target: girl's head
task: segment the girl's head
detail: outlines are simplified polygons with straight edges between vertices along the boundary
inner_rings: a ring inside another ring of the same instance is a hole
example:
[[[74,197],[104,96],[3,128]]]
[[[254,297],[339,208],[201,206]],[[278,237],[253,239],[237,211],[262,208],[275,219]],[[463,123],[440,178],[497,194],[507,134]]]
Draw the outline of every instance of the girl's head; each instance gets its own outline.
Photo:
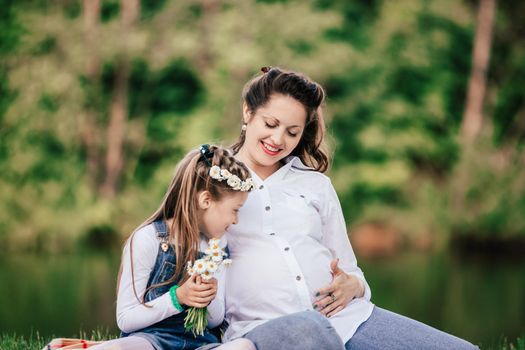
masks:
[[[182,234],[184,237],[173,237],[179,243],[185,239],[194,238],[201,232],[209,238],[219,238],[230,224],[237,223],[237,211],[247,198],[247,194],[250,189],[251,180],[249,171],[243,163],[235,159],[229,150],[215,146],[202,145],[199,149],[190,151],[179,163],[175,170],[175,174],[166,193],[161,205],[150,221],[164,219],[174,223],[171,232]]]
[[[154,214],[143,223],[141,227],[157,220],[166,220],[169,224],[169,242],[174,247],[176,256],[176,270],[173,278],[169,282],[180,279],[185,280],[184,269],[188,261],[194,261],[197,257],[201,232],[208,238],[218,238],[222,236],[228,226],[237,222],[237,212],[246,200],[247,196],[253,185],[248,168],[241,162],[235,159],[232,153],[226,149],[215,146],[202,145],[199,149],[190,151],[177,165],[174,176],[160,206]]]
[[[260,74],[246,84],[243,91],[243,127],[238,142],[231,147],[235,153],[240,152],[245,160],[254,170],[261,167],[278,169],[280,160],[289,155],[296,155],[306,164],[319,171],[325,172],[329,164],[327,154],[321,149],[325,129],[321,106],[325,97],[325,92],[320,85],[302,74],[277,68],[271,68],[265,67]]]

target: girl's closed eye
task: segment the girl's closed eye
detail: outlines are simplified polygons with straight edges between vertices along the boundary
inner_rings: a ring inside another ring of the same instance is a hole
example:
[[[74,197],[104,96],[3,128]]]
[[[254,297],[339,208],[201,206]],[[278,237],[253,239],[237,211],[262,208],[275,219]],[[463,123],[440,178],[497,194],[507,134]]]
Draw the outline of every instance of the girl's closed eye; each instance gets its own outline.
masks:
[[[296,137],[298,134],[297,133],[289,132],[288,131],[289,136],[294,137]]]
[[[272,129],[278,126],[276,125],[278,124],[270,124],[266,122],[265,121],[265,126],[268,128]]]

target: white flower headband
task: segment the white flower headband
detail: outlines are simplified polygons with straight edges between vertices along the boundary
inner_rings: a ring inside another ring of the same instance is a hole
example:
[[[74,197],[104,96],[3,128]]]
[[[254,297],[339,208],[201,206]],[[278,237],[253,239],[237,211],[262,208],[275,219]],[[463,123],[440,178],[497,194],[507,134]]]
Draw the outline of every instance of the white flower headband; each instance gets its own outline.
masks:
[[[239,191],[246,192],[251,190],[255,185],[251,177],[243,181],[237,176],[231,173],[227,169],[222,169],[216,165],[211,167],[209,173],[210,177],[219,181],[220,182],[226,180],[228,185],[234,190]]]
[[[218,165],[212,166],[210,159],[213,158],[213,152],[210,151],[210,146],[207,144],[202,144],[199,148],[202,157],[206,163],[210,167],[209,176],[221,182],[226,179],[228,185],[234,190],[239,191],[247,192],[251,190],[255,185],[251,177],[243,181],[237,176],[232,174],[226,169],[221,169]]]

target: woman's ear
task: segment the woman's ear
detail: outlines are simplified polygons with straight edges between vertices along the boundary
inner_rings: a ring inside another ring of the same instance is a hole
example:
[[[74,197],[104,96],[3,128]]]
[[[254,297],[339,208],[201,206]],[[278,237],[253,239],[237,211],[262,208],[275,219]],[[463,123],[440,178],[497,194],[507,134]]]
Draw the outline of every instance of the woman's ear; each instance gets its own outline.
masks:
[[[204,210],[208,209],[211,205],[212,201],[211,193],[208,191],[201,191],[198,195],[197,199],[198,201],[198,205],[200,209]]]
[[[252,113],[249,108],[246,102],[243,102],[243,122],[244,124],[248,124],[251,119],[252,115]]]

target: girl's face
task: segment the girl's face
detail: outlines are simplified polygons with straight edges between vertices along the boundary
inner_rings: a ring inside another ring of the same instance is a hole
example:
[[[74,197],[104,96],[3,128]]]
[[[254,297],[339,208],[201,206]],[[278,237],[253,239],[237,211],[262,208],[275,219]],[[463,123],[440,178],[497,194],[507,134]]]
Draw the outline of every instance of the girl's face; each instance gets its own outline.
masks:
[[[238,212],[246,200],[249,192],[234,191],[236,192],[226,194],[218,201],[213,200],[209,192],[205,191],[199,194],[199,230],[206,235],[207,239],[222,237],[227,229],[232,224],[236,224],[238,220]]]
[[[239,152],[240,158],[253,170],[260,176],[264,178],[270,175],[279,168],[279,161],[288,156],[297,146],[301,138],[305,126],[307,114],[303,105],[298,101],[291,97],[280,94],[273,94],[265,105],[257,109],[253,114],[249,112],[245,104],[243,118],[246,125],[246,136],[245,141]]]

